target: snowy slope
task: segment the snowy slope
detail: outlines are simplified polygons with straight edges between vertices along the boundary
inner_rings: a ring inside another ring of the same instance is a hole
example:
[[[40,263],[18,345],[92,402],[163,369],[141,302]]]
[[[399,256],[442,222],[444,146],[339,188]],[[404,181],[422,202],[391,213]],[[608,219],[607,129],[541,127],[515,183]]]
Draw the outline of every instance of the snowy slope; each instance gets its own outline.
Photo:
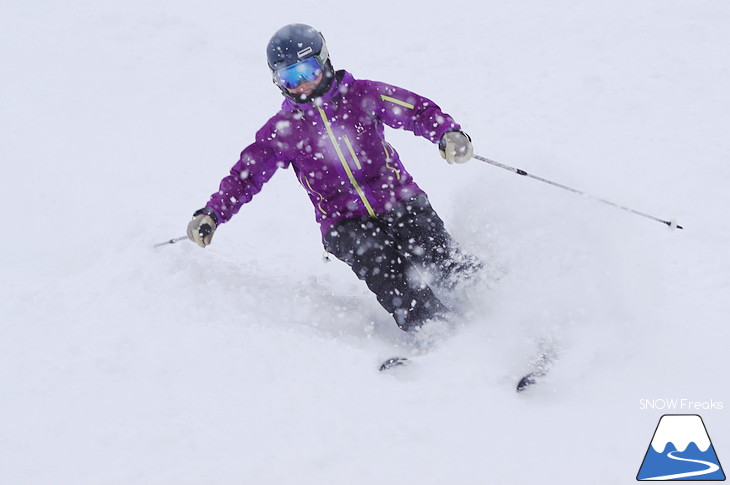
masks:
[[[374,0],[365,7],[330,0],[302,9],[301,1],[251,5],[241,2],[24,2],[9,0],[0,4],[0,112],[1,198],[6,211],[0,285],[0,484],[466,483],[632,483],[662,410],[640,410],[639,399],[672,398],[725,402],[725,410],[701,410],[721,462],[730,456],[730,393],[726,384],[730,272],[728,208],[730,176],[729,5],[721,0],[460,2],[419,2],[418,7]],[[189,243],[153,250],[150,245],[182,234],[192,212],[203,204],[258,128],[281,103],[262,56],[271,32],[292,21],[314,24],[326,34],[335,67],[411,89],[435,100],[473,136],[477,153],[665,218],[676,217],[687,230],[671,232],[664,226],[474,161],[458,168],[445,165],[430,142],[390,130],[389,138],[456,238],[490,263],[490,279],[474,291],[459,333],[405,372],[382,376],[374,370],[381,359],[402,352],[403,338],[363,284],[340,262],[325,264],[311,205],[290,171],[278,173],[259,196],[217,232],[212,246],[203,251]],[[561,355],[547,382],[526,396],[512,391],[541,338],[553,340]]]

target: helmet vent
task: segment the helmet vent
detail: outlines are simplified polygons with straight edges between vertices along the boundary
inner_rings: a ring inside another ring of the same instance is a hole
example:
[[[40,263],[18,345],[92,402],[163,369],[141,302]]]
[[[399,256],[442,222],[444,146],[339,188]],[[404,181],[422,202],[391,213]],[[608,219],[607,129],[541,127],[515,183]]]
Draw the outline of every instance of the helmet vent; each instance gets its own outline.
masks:
[[[297,54],[298,58],[302,58],[307,55],[312,53],[313,52],[313,48],[310,46],[307,47],[297,52]]]

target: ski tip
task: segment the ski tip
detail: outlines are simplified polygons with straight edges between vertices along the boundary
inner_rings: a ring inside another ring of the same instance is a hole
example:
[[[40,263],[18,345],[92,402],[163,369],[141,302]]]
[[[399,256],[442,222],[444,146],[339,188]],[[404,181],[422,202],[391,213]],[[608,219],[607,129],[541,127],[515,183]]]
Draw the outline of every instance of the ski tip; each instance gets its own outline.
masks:
[[[516,392],[520,393],[536,383],[536,379],[531,373],[521,378],[516,387]]]
[[[538,378],[545,376],[546,372],[541,370],[531,372],[521,378],[516,387],[516,392],[520,393],[524,391],[537,383],[538,383]]]
[[[392,368],[407,365],[409,362],[408,358],[402,357],[394,357],[386,360],[380,365],[379,370],[381,372],[388,370]]]

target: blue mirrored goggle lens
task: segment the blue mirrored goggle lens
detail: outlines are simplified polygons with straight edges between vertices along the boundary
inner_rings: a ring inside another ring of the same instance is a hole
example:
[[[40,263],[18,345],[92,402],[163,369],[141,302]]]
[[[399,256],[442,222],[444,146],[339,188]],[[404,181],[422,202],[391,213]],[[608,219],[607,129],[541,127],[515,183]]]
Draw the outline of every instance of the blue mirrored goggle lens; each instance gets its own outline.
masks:
[[[282,86],[289,89],[293,89],[303,82],[309,82],[314,80],[321,74],[322,70],[320,65],[316,58],[312,57],[278,70],[276,72],[278,83]]]

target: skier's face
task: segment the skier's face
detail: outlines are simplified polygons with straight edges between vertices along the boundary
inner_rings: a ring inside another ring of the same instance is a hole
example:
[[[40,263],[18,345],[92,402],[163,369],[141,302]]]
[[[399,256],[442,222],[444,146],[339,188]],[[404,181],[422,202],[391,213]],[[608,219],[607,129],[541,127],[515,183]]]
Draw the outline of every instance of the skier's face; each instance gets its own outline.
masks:
[[[310,81],[306,81],[302,82],[294,88],[287,88],[288,91],[293,94],[299,96],[303,96],[307,97],[311,95],[317,86],[322,80],[323,74],[320,72],[318,76],[314,80]]]

